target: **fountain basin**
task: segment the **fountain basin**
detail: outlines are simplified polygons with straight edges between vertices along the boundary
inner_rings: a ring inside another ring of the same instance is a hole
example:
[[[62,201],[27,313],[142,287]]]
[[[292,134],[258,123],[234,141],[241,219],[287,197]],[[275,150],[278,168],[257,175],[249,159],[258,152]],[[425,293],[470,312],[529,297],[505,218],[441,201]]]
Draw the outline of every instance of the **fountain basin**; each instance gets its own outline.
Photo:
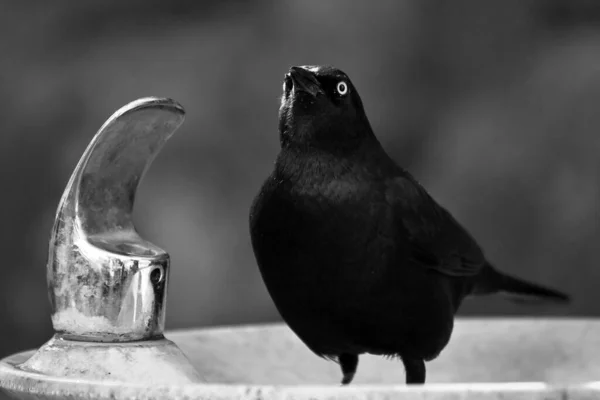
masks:
[[[452,340],[439,358],[427,364],[427,385],[411,387],[404,385],[404,372],[401,362],[368,355],[361,356],[357,376],[350,387],[339,387],[341,375],[337,364],[319,358],[310,352],[284,324],[272,324],[171,331],[165,335],[181,349],[196,371],[191,378],[165,374],[162,380],[152,376],[136,380],[115,373],[111,376],[95,374],[60,375],[61,369],[37,371],[31,367],[34,363],[23,364],[37,352],[31,351],[15,354],[0,361],[0,388],[16,399],[197,399],[322,399],[341,398],[374,400],[379,399],[582,399],[600,398],[600,322],[593,319],[458,318]],[[96,347],[105,347],[106,351],[126,344],[96,343]],[[107,371],[110,367],[111,360],[107,358]],[[161,345],[165,341],[157,340],[154,344]]]

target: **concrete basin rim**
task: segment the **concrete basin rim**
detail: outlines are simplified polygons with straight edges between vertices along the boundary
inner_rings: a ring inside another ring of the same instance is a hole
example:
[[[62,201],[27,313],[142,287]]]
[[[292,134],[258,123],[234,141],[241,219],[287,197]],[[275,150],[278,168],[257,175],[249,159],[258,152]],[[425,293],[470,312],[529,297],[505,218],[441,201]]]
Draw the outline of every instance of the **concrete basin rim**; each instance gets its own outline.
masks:
[[[243,393],[250,394],[256,392],[264,394],[271,392],[303,393],[308,392],[333,394],[337,393],[358,392],[372,393],[381,392],[441,392],[452,393],[465,392],[478,393],[501,392],[505,393],[514,392],[546,393],[576,389],[586,389],[600,392],[600,381],[583,382],[574,384],[554,384],[543,382],[492,382],[462,383],[433,383],[422,386],[416,386],[408,387],[402,383],[394,384],[357,384],[347,387],[332,385],[309,384],[305,385],[287,385],[208,383],[165,384],[148,385],[147,383],[135,383],[112,380],[95,381],[77,378],[69,378],[44,375],[20,369],[9,361],[13,358],[26,358],[34,354],[36,350],[29,350],[12,355],[0,361],[0,388],[11,391],[43,394],[49,391],[64,391],[67,386],[69,393],[86,393],[100,389],[105,390],[139,390],[155,392],[203,393],[238,394]]]
[[[600,381],[587,381],[576,383],[553,383],[540,381],[526,382],[515,381],[499,382],[432,383],[421,386],[408,387],[401,382],[397,384],[356,384],[346,387],[319,384],[281,385],[230,383],[196,383],[160,384],[152,385],[114,380],[104,380],[100,381],[44,375],[34,372],[21,369],[15,365],[32,356],[38,349],[32,349],[10,355],[0,361],[0,388],[9,391],[33,394],[46,394],[50,391],[55,392],[66,392],[73,394],[95,392],[99,390],[106,391],[143,391],[149,393],[157,393],[174,392],[191,395],[208,394],[231,395],[251,397],[257,392],[264,399],[268,393],[287,394],[298,394],[319,393],[330,395],[349,393],[428,393],[444,392],[451,393],[460,393],[469,392],[473,394],[494,392],[503,393],[519,392],[532,393],[548,393],[581,391],[600,393]],[[202,334],[216,334],[230,332],[235,330],[290,329],[282,322],[264,323],[241,325],[226,325],[202,328],[175,329],[165,332],[166,339],[191,332]],[[566,317],[545,317],[461,317],[456,320],[464,323],[475,322],[529,322],[533,320],[537,322],[600,323],[600,319],[594,318]]]

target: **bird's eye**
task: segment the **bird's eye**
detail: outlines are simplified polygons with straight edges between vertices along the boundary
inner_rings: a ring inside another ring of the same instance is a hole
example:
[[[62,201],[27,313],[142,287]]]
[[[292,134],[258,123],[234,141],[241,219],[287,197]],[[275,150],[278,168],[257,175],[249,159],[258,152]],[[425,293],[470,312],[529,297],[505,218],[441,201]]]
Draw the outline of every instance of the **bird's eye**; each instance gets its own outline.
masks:
[[[337,83],[336,90],[340,95],[344,95],[347,94],[348,90],[348,85],[343,81],[341,81]]]

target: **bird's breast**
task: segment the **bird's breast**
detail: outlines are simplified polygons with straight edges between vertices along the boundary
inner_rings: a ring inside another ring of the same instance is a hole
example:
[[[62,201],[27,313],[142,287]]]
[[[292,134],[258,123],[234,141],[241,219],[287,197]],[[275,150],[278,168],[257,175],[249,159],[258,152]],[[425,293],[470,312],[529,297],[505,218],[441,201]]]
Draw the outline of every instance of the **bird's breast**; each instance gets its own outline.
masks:
[[[255,216],[254,233],[255,251],[259,258],[259,265],[268,286],[272,279],[278,288],[284,287],[283,282],[299,287],[303,283],[333,290],[335,286],[354,285],[364,289],[370,279],[376,279],[392,263],[395,254],[394,233],[390,206],[383,200],[384,192],[379,197],[377,188],[358,179],[334,179],[304,180],[293,184],[283,181],[278,182],[269,189],[269,193],[263,197],[260,215]]]

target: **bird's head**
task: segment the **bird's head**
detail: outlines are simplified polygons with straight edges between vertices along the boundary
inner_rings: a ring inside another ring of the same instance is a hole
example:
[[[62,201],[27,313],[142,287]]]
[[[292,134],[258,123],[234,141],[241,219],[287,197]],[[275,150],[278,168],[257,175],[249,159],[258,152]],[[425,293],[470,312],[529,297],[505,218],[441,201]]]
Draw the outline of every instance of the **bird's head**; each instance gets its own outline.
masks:
[[[345,73],[338,69],[326,66],[295,66],[285,75],[279,115],[279,126],[280,138],[282,147],[315,148],[328,151],[343,152],[358,148],[365,142],[374,138],[373,133],[365,113],[361,99],[358,92],[349,78]]]

